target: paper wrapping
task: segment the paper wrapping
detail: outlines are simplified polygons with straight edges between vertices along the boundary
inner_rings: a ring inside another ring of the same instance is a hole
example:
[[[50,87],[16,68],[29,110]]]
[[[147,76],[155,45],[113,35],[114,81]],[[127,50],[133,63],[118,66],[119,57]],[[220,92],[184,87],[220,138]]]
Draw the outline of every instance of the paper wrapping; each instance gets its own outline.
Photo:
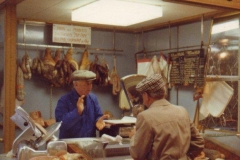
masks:
[[[219,117],[221,116],[232,97],[235,90],[224,81],[213,81],[211,82],[206,82],[204,89],[202,103],[200,109],[200,120],[204,119],[205,118],[210,114],[214,117]]]
[[[148,69],[150,68],[151,64],[151,59],[145,58],[143,59],[138,59],[137,62],[137,74],[143,75],[147,75]]]

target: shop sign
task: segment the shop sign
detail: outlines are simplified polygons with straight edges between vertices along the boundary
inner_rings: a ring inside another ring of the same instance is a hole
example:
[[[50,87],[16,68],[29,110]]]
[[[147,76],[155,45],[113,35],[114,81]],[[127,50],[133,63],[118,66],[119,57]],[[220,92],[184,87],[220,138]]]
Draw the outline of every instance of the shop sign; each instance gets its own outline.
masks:
[[[53,27],[53,31],[52,40],[53,42],[62,43],[79,44],[90,45],[91,43],[91,28],[89,27],[84,27],[69,25],[64,25],[54,24]]]

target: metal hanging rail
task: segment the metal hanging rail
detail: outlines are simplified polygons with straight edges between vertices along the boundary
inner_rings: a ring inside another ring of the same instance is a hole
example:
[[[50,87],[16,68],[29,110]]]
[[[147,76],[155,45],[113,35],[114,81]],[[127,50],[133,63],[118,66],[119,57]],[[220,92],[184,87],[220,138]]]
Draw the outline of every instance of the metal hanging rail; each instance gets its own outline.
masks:
[[[194,45],[192,46],[187,46],[174,48],[164,49],[155,50],[151,51],[147,51],[136,53],[139,54],[154,53],[157,52],[166,51],[177,50],[181,49],[192,48],[201,47],[202,45]],[[206,46],[206,47],[209,45],[204,45],[202,46]]]
[[[37,44],[27,44],[26,41],[26,22],[24,19],[24,30],[23,39],[23,43],[17,43],[17,46],[23,47],[23,49],[31,48],[35,49],[34,48],[40,49],[38,48],[47,48],[64,49],[62,50],[71,48],[75,50],[80,50],[85,51],[83,50],[96,51],[105,52],[104,54],[114,54],[115,56],[116,52],[123,52],[123,50],[121,50],[115,49],[115,44],[114,40],[113,42],[114,48],[113,49],[97,48],[89,48],[85,45],[81,45],[84,47],[73,47],[73,45],[71,42],[70,46],[63,46],[53,45]],[[114,32],[114,36],[113,40],[115,39],[115,29]],[[90,53],[93,54],[101,54],[103,53]],[[76,53],[78,53],[77,51]]]
[[[92,51],[98,51],[107,52],[103,54],[114,54],[112,53],[118,54],[120,53],[114,53],[117,52],[123,52],[123,50],[115,49],[111,49],[97,48],[93,48],[79,47],[63,46],[51,45],[35,44],[29,44],[21,43],[17,43],[18,46],[22,46],[24,49],[29,48],[48,48],[63,49],[67,49],[71,48],[75,50],[83,50],[83,51],[87,49],[87,50]],[[99,54],[97,53],[91,53],[94,54]]]

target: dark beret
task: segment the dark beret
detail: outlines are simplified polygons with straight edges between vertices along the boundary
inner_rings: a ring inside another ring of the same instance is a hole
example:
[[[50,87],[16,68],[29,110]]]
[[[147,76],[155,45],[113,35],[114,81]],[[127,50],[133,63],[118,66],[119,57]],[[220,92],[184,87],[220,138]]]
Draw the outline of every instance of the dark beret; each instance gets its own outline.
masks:
[[[95,80],[96,78],[96,74],[94,72],[87,70],[75,70],[72,74],[72,79],[73,81],[82,80],[90,80],[88,81],[92,80]]]
[[[136,90],[140,92],[152,92],[152,93],[161,91],[161,89],[162,91],[165,85],[165,83],[161,75],[162,74],[154,74],[152,75],[148,77],[147,77],[137,84],[139,85],[136,86]]]

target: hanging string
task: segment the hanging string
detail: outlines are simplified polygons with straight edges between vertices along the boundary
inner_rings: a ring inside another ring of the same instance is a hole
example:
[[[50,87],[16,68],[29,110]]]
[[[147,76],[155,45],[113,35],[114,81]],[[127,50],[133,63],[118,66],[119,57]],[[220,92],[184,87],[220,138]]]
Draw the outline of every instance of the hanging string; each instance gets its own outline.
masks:
[[[52,101],[53,97],[52,99],[53,95],[53,85],[50,85],[50,108],[49,106],[50,112],[50,119],[52,119]]]
[[[114,27],[113,36],[113,47],[114,53],[114,57],[116,57],[115,46],[115,29]]]
[[[171,25],[169,21],[169,49],[171,49]]]

